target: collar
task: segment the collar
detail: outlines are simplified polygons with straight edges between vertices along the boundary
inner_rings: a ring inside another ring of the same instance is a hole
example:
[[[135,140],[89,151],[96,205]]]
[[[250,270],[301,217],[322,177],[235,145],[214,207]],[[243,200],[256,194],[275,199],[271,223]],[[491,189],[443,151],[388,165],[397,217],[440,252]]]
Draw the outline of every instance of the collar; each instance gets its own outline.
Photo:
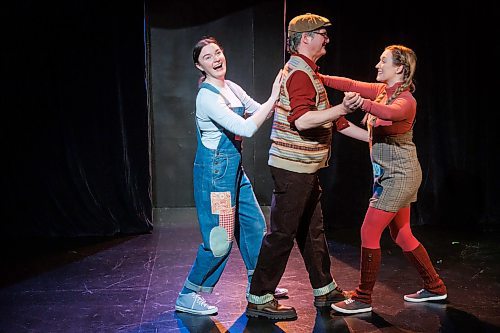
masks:
[[[302,54],[298,53],[297,54],[293,54],[303,59],[311,68],[315,73],[317,73],[319,69],[319,66],[306,56]]]
[[[386,91],[388,95],[390,95],[396,91],[396,89],[397,89],[404,83],[402,82],[398,82],[393,85],[394,86],[388,87],[386,85]]]

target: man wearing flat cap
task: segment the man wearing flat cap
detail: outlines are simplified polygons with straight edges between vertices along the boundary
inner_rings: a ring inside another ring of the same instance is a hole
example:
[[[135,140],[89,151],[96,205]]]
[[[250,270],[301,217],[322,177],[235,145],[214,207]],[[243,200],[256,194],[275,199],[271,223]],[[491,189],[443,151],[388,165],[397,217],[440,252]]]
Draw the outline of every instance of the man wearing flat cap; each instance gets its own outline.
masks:
[[[331,107],[315,62],[327,53],[325,48],[329,41],[327,28],[332,25],[329,19],[318,15],[308,13],[293,18],[288,24],[288,52],[292,55],[284,67],[280,98],[280,103],[285,107],[276,109],[271,134],[271,145],[268,162],[274,183],[270,222],[271,226],[263,241],[257,265],[252,280],[246,313],[250,317],[263,317],[276,320],[297,318],[295,308],[279,304],[272,295],[283,274],[295,240],[302,255],[313,291],[315,307],[328,307],[333,303],[344,300],[348,295],[338,287],[330,272],[330,258],[324,233],[323,220],[320,198],[322,192],[318,175],[320,169],[328,166],[333,131],[335,130],[359,140],[368,141],[368,132],[350,123],[343,116],[353,111],[349,109],[350,105],[360,100],[359,94],[346,93],[342,104]]]

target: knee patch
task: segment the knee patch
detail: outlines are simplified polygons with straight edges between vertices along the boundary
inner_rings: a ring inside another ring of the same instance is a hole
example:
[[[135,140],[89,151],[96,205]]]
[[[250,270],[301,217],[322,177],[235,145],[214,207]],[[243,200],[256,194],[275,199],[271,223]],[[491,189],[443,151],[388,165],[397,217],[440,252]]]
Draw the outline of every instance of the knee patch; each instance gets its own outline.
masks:
[[[225,228],[218,226],[212,229],[210,233],[210,237],[209,239],[210,243],[210,247],[215,257],[221,257],[227,254],[230,248],[230,242],[228,238],[228,234]]]

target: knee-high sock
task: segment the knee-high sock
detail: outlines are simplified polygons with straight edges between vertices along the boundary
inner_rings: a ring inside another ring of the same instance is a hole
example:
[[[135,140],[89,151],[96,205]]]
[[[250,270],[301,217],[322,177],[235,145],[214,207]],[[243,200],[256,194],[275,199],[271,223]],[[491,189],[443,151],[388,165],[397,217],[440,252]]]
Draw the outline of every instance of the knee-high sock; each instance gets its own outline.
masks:
[[[362,247],[361,250],[360,273],[360,281],[358,286],[352,296],[353,299],[369,304],[373,301],[371,297],[381,263],[381,248],[375,249],[366,248]]]
[[[424,284],[424,288],[431,292],[436,294],[443,295],[447,293],[446,287],[444,283],[437,273],[434,268],[427,252],[423,245],[419,244],[415,250],[403,252],[408,259],[416,268],[422,279]]]

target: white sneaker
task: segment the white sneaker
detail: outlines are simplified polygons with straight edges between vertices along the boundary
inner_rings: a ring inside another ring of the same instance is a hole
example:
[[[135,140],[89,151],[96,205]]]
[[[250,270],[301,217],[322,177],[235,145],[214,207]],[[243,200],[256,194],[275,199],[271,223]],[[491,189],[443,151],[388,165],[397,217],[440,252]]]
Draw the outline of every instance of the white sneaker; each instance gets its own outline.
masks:
[[[274,295],[273,293],[274,298],[278,299],[279,298],[283,298],[288,296],[288,290],[287,288],[283,288],[277,287],[275,290]],[[249,286],[247,286],[246,294],[246,298],[248,299],[249,291]]]
[[[179,294],[179,295],[176,301],[175,310],[178,311],[189,313],[197,315],[209,315],[214,314],[218,312],[218,308],[215,306],[209,305],[203,297],[195,292],[193,292],[186,294]]]
[[[287,296],[288,294],[288,289],[284,288],[277,287],[275,290],[274,295],[275,298],[282,298]]]

